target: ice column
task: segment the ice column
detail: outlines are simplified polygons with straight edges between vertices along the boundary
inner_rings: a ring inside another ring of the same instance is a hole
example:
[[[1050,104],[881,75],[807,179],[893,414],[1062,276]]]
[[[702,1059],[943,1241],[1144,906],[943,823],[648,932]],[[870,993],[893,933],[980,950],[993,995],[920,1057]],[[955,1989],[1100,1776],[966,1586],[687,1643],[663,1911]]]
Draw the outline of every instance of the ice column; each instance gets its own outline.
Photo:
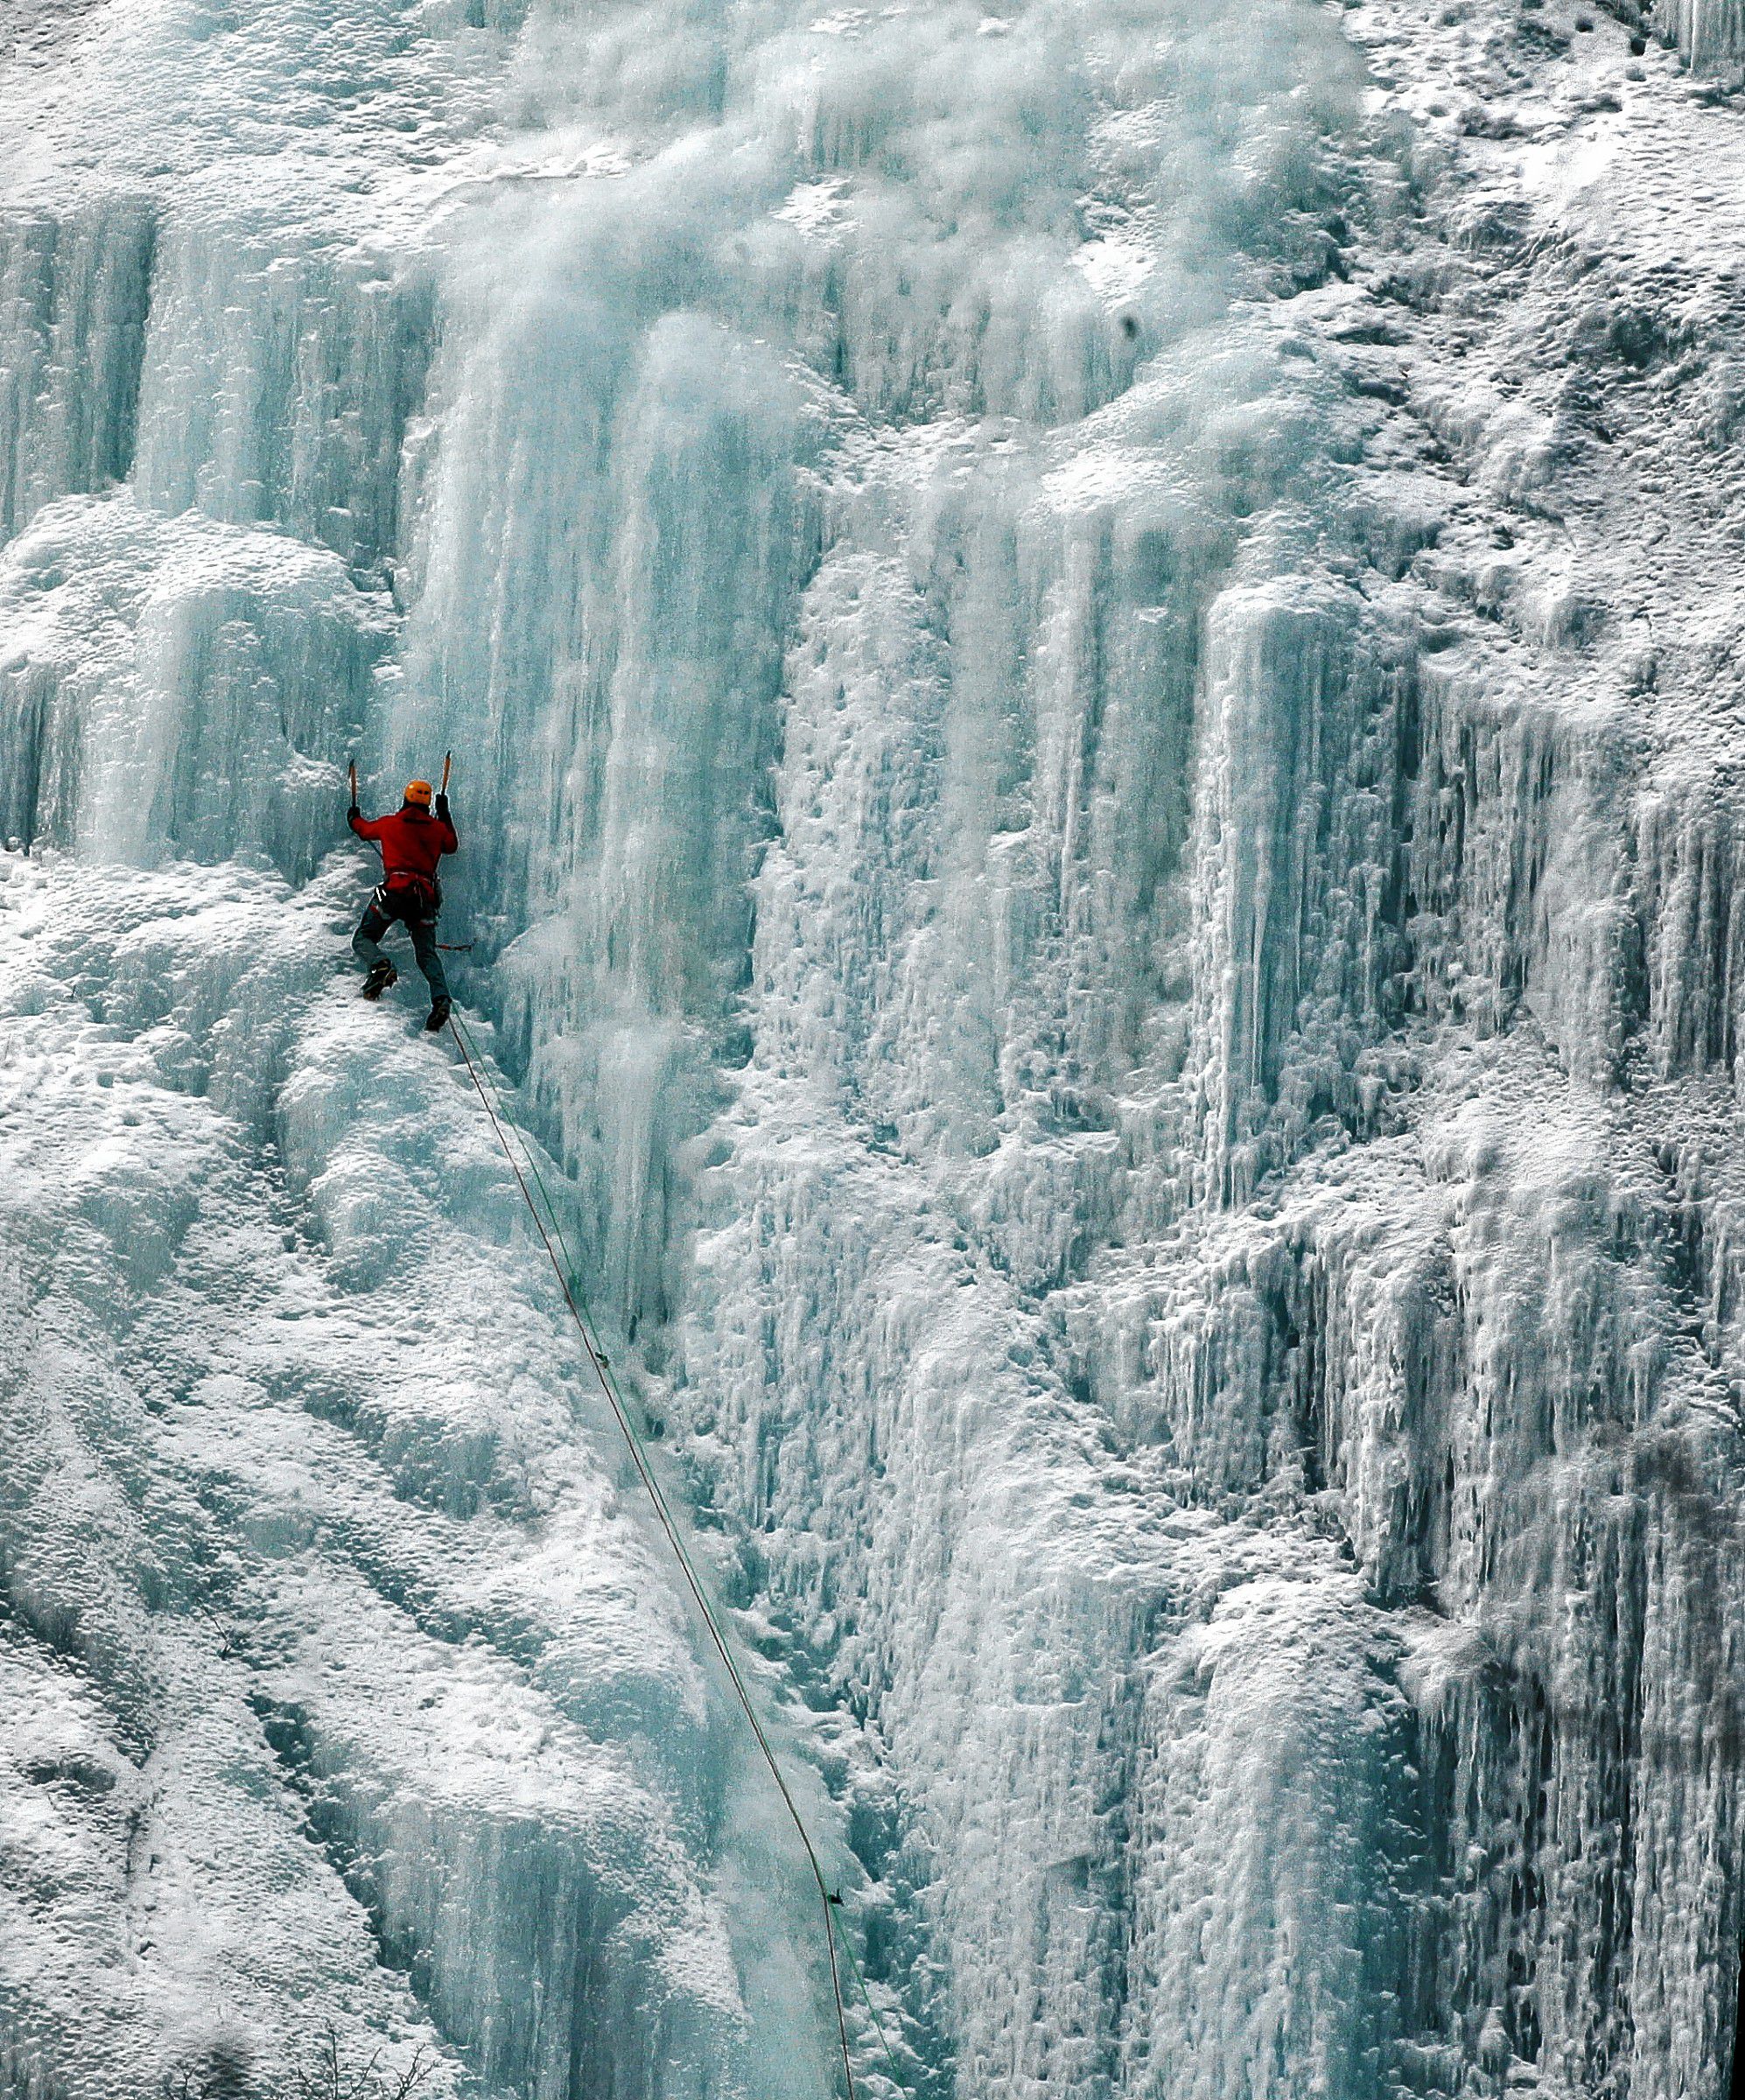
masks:
[[[1670,0],[1664,16],[1656,23],[1670,33],[1692,66],[1699,70],[1714,69],[1745,57],[1745,6],[1738,0]]]
[[[88,201],[63,214],[16,209],[0,215],[0,542],[21,529],[44,504],[68,493],[99,489],[126,476],[132,465],[137,399],[157,221],[156,203],[146,196],[123,194]]]

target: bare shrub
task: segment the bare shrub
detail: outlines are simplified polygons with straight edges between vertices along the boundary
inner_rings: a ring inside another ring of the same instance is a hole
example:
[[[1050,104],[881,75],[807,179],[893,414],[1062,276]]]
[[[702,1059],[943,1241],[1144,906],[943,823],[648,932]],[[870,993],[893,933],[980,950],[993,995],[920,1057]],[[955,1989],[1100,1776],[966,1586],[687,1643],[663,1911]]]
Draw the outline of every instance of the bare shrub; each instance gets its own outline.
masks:
[[[231,2052],[214,2052],[200,2064],[181,2066],[164,2081],[165,2100],[411,2100],[439,2066],[438,2055],[421,2046],[401,2068],[384,2064],[385,2043],[364,2059],[343,2046],[335,2026],[326,2025],[319,2040],[284,2069],[275,2072],[242,2069]]]

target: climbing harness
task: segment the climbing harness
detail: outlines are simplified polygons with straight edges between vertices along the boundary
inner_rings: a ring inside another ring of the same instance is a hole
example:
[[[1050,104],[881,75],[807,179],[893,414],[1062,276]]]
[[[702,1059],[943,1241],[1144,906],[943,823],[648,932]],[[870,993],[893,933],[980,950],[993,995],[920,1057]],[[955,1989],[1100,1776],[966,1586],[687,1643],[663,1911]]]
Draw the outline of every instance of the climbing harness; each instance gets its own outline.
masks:
[[[448,1026],[544,1247],[598,1382],[613,1415],[649,1500],[803,1849],[820,1899],[842,2063],[849,2100],[858,2100],[838,1953],[837,1911],[842,1905],[841,1893],[830,1889],[819,1856],[706,1589],[693,1562],[605,1352],[600,1348],[581,1297],[576,1268],[550,1196],[524,1133],[516,1129],[492,1084],[490,1093],[458,1017],[451,1012]],[[854,1950],[844,1933],[840,1945],[860,1992],[898,2092],[907,2092],[879,2011],[873,2004]],[[529,1172],[545,1204],[543,1219],[529,1185]],[[511,1129],[520,1144],[527,1172],[509,1139]],[[443,771],[445,791],[449,763]]]
[[[396,870],[372,892],[372,901],[386,917],[407,920],[415,917],[432,922],[439,916],[444,900],[442,886],[438,877],[421,875],[410,871]]]

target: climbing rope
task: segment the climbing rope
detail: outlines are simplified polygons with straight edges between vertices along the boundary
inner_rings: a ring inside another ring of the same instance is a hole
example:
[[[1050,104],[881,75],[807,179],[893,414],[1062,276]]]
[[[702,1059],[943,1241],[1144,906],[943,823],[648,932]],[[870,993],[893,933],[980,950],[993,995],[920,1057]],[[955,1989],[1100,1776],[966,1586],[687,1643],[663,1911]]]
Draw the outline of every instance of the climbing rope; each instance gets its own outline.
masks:
[[[652,1466],[648,1454],[585,1308],[574,1262],[555,1208],[527,1138],[505,1110],[493,1082],[489,1086],[457,1016],[451,1013],[448,1023],[464,1064],[509,1165],[553,1269],[598,1382],[610,1406],[634,1466],[802,1844],[820,1900],[838,2039],[848,2100],[858,2100],[838,1955],[837,1911],[843,1899],[830,1889],[818,1854],[718,1615]],[[872,1998],[859,1963],[845,1934],[841,1945],[898,2090],[906,2091],[883,2022]],[[543,1218],[528,1181],[529,1173],[543,1200],[546,1216]],[[512,1130],[520,1144],[522,1158],[509,1139]]]

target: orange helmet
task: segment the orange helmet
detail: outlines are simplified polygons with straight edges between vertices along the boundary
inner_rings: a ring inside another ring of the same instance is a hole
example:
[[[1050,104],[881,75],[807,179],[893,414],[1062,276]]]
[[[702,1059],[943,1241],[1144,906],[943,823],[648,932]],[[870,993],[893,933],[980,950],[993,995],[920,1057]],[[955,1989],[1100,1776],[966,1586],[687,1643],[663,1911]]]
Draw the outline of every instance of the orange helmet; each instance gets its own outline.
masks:
[[[427,810],[431,807],[433,790],[431,782],[421,779],[415,779],[408,783],[404,791],[404,803]]]

